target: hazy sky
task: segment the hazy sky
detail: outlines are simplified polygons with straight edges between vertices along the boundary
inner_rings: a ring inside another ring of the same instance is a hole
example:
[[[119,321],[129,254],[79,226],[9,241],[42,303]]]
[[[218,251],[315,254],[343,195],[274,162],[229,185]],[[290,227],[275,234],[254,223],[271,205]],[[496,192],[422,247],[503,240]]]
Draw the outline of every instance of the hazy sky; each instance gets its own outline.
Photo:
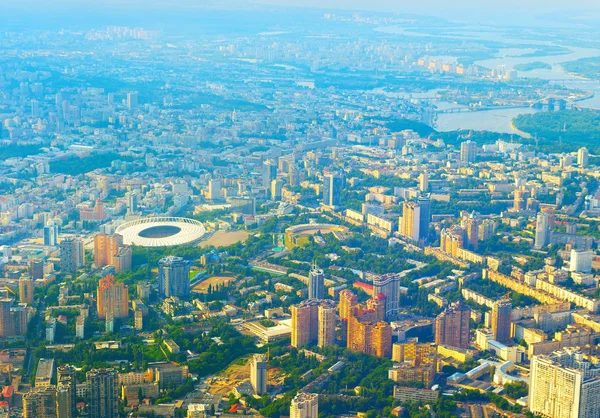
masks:
[[[600,1],[596,0],[256,0],[262,3],[277,5],[289,5],[319,7],[325,8],[330,7],[349,9],[359,9],[417,13],[421,14],[444,15],[454,18],[467,14],[483,16],[487,15],[491,16],[498,13],[509,16],[524,13],[531,15],[541,15],[556,12],[577,12],[583,10],[589,10],[600,11]]]
[[[175,11],[184,9],[209,7],[236,10],[245,9],[248,5],[265,4],[276,6],[290,6],[312,8],[385,11],[401,12],[441,17],[453,20],[491,22],[520,25],[544,18],[552,14],[552,20],[568,18],[573,22],[599,20],[600,16],[600,0],[101,0],[51,0],[21,0],[17,2],[9,2],[7,6],[27,12],[42,13],[52,10],[68,10],[75,14],[89,12],[93,9],[100,10],[104,13],[111,13],[116,15],[131,16],[132,9],[142,12],[153,10]],[[8,0],[0,0],[1,3]]]

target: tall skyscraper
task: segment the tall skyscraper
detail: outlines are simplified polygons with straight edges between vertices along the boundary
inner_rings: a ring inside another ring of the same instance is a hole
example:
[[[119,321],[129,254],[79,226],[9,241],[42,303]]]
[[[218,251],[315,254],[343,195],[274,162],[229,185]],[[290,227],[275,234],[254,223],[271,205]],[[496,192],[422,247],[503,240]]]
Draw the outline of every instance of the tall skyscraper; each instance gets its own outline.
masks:
[[[470,140],[461,143],[460,156],[460,161],[463,163],[467,163],[474,162],[476,158],[477,154],[477,147],[476,143]]]
[[[290,413],[290,418],[318,418],[318,394],[300,392],[293,398],[291,402]]]
[[[318,268],[314,263],[309,273],[308,290],[308,299],[324,299],[325,294],[324,279],[324,271]]]
[[[33,278],[29,275],[22,275],[19,280],[19,303],[25,303],[30,305],[33,303],[34,295],[34,282]]]
[[[529,409],[534,415],[550,418],[597,418],[600,413],[600,369],[597,364],[593,364],[585,358],[583,353],[577,349],[567,348],[548,355],[533,356],[531,363],[531,371],[529,391]]]
[[[74,413],[70,406],[70,396],[68,388],[65,387],[59,384],[56,388],[56,418],[72,418]]]
[[[338,174],[329,174],[324,176],[323,193],[323,205],[331,207],[336,207],[341,205],[341,192],[342,194],[344,180],[342,176]]]
[[[335,321],[333,321],[333,331],[331,328],[331,315],[335,315],[335,305],[333,301],[327,300],[310,299],[304,301],[299,304],[290,306],[290,310],[292,318],[292,324],[291,345],[295,347],[299,347],[317,344],[321,337],[326,341],[331,341],[332,336],[335,332]],[[328,311],[322,316],[319,315],[319,307],[331,307],[333,311]],[[319,321],[322,317],[325,321]]]
[[[431,220],[431,209],[430,194],[421,194],[418,198],[417,202],[420,209],[419,212],[419,239],[425,243],[427,242],[429,234],[429,228]]]
[[[138,196],[137,196],[136,192],[130,191],[132,192],[127,192],[125,195],[126,202],[127,214],[135,214],[137,211],[137,200]]]
[[[317,341],[318,335],[318,311],[319,301],[309,299],[297,305],[292,305],[290,309],[292,320],[292,324],[291,345],[296,348],[313,344]]]
[[[347,331],[347,348],[380,357],[391,358],[392,338],[392,331],[391,327],[387,322],[377,321],[377,314],[375,311],[358,306],[348,320]]]
[[[7,337],[25,335],[27,331],[27,310],[25,305],[14,305],[14,300],[9,298],[0,298],[0,337]]]
[[[47,246],[54,246],[58,245],[58,226],[54,225],[48,225],[43,228],[43,237],[44,245]]]
[[[128,271],[132,269],[132,251],[131,247],[127,246],[119,247],[118,252],[112,256],[112,259],[110,265],[114,266],[115,270],[117,274],[124,271]]]
[[[217,200],[222,199],[223,195],[222,194],[222,180],[217,178],[214,178],[209,180],[208,184],[207,199],[212,200]]]
[[[283,191],[283,182],[278,179],[274,179],[276,180],[272,180],[271,185],[270,193],[272,201],[273,200],[281,200]]]
[[[114,265],[113,258],[118,252],[119,248],[123,246],[123,236],[118,234],[107,235],[101,232],[94,237],[94,263],[98,266]]]
[[[419,190],[424,193],[428,192],[429,186],[429,176],[427,171],[425,171],[420,174],[418,179],[419,181]]]
[[[527,192],[521,189],[516,189],[514,192],[514,199],[513,210],[518,212],[523,210],[526,208]]]
[[[421,207],[417,203],[411,202],[405,202],[403,205],[403,215],[400,224],[400,234],[406,237],[415,242],[418,242],[421,236],[420,228],[421,224]]]
[[[587,167],[589,160],[589,153],[587,149],[588,148],[583,147],[578,150],[577,159],[578,166],[583,168]]]
[[[318,319],[319,323],[318,332],[318,346],[321,347],[333,346],[335,344],[336,336],[336,307],[333,305],[322,305],[318,307]]]
[[[53,386],[45,386],[47,387],[35,388],[23,395],[23,414],[24,418],[57,418],[56,397],[56,388]]]
[[[62,365],[57,368],[57,401],[58,405],[57,410],[61,411],[58,415],[65,418],[71,418],[75,416],[76,412],[76,371],[74,367],[69,365]]]
[[[277,175],[277,164],[272,161],[268,160],[263,163],[262,172],[262,183],[263,187],[267,187],[267,188],[271,186],[271,182],[276,179]]]
[[[340,320],[348,320],[352,313],[354,308],[358,303],[356,295],[349,289],[345,289],[340,292],[339,299],[338,312]]]
[[[458,301],[445,309],[441,314],[437,316],[435,326],[435,343],[460,348],[468,348],[470,339],[470,319],[471,309],[460,301]]]
[[[44,261],[41,259],[37,259],[33,258],[35,259],[30,259],[28,262],[28,272],[29,274],[32,278],[34,280],[42,279],[44,275]]]
[[[138,92],[130,92],[128,93],[127,94],[127,106],[129,110],[132,110],[138,107]]]
[[[465,242],[468,249],[473,250],[477,250],[478,246],[479,238],[479,218],[474,212],[464,218],[464,223],[463,228],[466,234],[466,238]]]
[[[82,241],[76,238],[65,238],[60,243],[60,265],[62,271],[68,274],[76,274],[78,268],[84,264],[84,253]]]
[[[546,246],[550,243],[550,233],[551,229],[550,220],[550,214],[546,212],[539,212],[537,216],[534,249],[540,249]]]
[[[13,335],[12,328],[14,328],[12,318],[10,314],[10,310],[13,304],[13,300],[9,298],[0,298],[0,337],[4,337],[8,336]]]
[[[114,266],[116,274],[131,269],[131,257],[132,253],[129,247],[123,245],[123,237],[118,234],[107,235],[101,232],[94,237],[94,263],[100,267],[108,265]]]
[[[508,344],[511,339],[511,325],[512,303],[508,300],[501,300],[495,302],[492,308],[492,332],[495,340],[504,344]]]
[[[385,317],[388,318],[396,313],[400,307],[400,283],[401,277],[397,274],[390,273],[379,276],[373,278],[373,294],[377,296],[381,294],[385,297]]]
[[[108,318],[128,318],[128,287],[122,283],[115,282],[115,277],[112,275],[108,275],[100,280],[97,292],[97,301],[98,317],[103,319]]]
[[[118,418],[118,377],[117,372],[113,369],[93,369],[86,373],[88,388],[88,413],[90,418]]]
[[[264,395],[267,391],[268,365],[267,356],[260,354],[255,354],[251,360],[250,365],[250,381],[256,395]]]
[[[189,274],[191,266],[191,262],[180,257],[172,256],[167,256],[159,261],[158,270],[159,295],[164,297],[177,296],[179,297],[189,295],[190,291],[190,281]]]

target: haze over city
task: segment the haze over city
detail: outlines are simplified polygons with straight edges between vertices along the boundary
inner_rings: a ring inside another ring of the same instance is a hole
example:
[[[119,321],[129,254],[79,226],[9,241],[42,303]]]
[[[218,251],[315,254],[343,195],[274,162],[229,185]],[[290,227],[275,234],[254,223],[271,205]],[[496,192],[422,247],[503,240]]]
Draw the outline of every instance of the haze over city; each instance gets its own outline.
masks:
[[[448,418],[453,417],[600,418],[600,70],[599,3],[591,1],[526,1],[248,0],[230,1],[122,0],[24,0],[3,4],[0,23],[0,416],[15,418],[219,417],[312,418]]]

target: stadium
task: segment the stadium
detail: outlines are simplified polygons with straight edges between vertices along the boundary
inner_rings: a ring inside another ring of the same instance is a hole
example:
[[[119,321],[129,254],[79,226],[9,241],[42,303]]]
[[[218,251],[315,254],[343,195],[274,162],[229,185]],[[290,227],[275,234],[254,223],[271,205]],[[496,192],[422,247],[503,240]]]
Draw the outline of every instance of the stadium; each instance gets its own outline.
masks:
[[[123,242],[127,245],[134,245],[148,247],[173,246],[193,243],[199,241],[206,233],[205,228],[201,222],[192,219],[177,217],[150,217],[146,218],[142,218],[127,222],[119,226],[115,232],[123,236]]]
[[[319,235],[324,235],[331,233],[338,239],[344,239],[349,232],[348,228],[344,226],[332,224],[320,224],[312,223],[310,224],[303,224],[290,227],[285,230],[285,246],[290,249],[298,246],[302,246],[306,245],[310,242],[310,238]]]

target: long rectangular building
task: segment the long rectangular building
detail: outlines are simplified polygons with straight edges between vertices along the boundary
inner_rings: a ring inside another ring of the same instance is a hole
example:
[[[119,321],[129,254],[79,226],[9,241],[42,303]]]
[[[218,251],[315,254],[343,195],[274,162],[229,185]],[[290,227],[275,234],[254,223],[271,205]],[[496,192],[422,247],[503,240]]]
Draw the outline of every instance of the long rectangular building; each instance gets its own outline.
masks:
[[[51,382],[54,372],[54,359],[48,359],[40,358],[38,364],[36,372],[35,383],[35,387],[45,387],[50,386]]]

